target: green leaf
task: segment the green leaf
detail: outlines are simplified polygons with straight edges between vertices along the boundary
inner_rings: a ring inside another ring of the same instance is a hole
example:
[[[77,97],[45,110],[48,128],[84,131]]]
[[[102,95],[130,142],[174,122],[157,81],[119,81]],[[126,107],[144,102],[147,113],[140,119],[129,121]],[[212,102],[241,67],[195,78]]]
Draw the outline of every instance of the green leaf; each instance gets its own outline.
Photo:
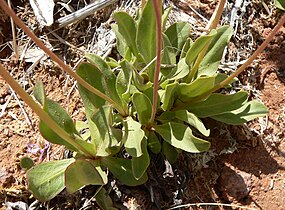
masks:
[[[165,69],[161,68],[161,72],[167,79],[171,81],[174,80],[182,79],[183,78],[189,74],[189,66],[186,64],[185,59],[186,58],[182,58],[174,68],[171,68],[171,70],[166,72],[162,71]]]
[[[189,68],[187,64],[186,65],[186,61],[185,58],[183,58],[180,60],[179,61],[176,68],[177,68],[177,70],[173,76],[172,76],[171,80],[176,80],[181,79],[188,75],[189,73]]]
[[[130,15],[125,12],[117,12],[114,14],[114,18],[118,24],[118,29],[119,33],[123,36],[126,41],[126,43],[131,50],[133,54],[137,57],[139,57],[139,55],[136,43],[136,31],[137,33],[136,25],[134,20]]]
[[[71,119],[66,111],[57,103],[49,99],[45,99],[46,102],[44,106],[44,110],[52,117],[54,121],[68,133],[71,134],[77,134],[77,131],[74,124],[72,119]]]
[[[131,68],[126,60],[123,60],[120,64],[122,68],[122,71],[119,72],[116,79],[116,88],[118,93],[121,98],[125,103],[129,103],[131,95],[131,90],[132,74],[133,74],[131,70],[130,70]]]
[[[223,81],[227,78],[228,78],[228,75],[224,73],[218,73],[215,79],[215,85],[217,85]],[[231,81],[233,82],[236,80]]]
[[[105,93],[105,89],[101,79],[103,77],[103,73],[95,66],[91,64],[87,63],[81,63],[78,67],[76,73],[88,83],[92,86],[98,90],[103,93]],[[91,92],[79,84],[78,83],[78,87],[80,92],[81,97],[82,97],[86,111],[91,109],[91,113],[92,113],[98,108],[104,105],[105,104],[105,100]],[[87,106],[85,106],[86,103]]]
[[[105,59],[107,64],[111,67],[109,68],[113,68],[112,69],[120,67],[118,61],[111,57],[106,57],[106,59]]]
[[[91,154],[96,154],[96,151],[93,144],[83,141],[84,140],[79,137],[80,136],[75,127],[73,121],[66,112],[60,105],[53,101],[46,98],[46,102],[44,106],[44,109],[52,118],[58,125],[73,137],[76,142],[82,146]],[[50,142],[55,144],[64,145],[70,150],[79,152],[81,153],[79,149],[73,146],[65,140],[63,139],[57,134],[46,124],[42,121],[40,121],[39,129],[42,136]]]
[[[155,132],[152,131],[148,133],[147,137],[148,147],[152,153],[157,154],[161,151],[161,144],[158,138],[155,133]]]
[[[112,129],[113,119],[112,110],[111,106],[103,106],[96,112],[94,114],[91,118],[92,120],[96,126],[96,130],[93,132],[96,132],[97,139],[95,139],[95,143],[97,146],[97,156],[106,156],[110,155],[114,151],[116,151],[116,147],[118,147],[121,136],[117,136],[113,127]]]
[[[139,52],[142,56],[144,58],[145,64],[148,64],[155,58],[156,54],[156,18],[152,1],[148,1],[144,8],[141,16],[139,20],[138,25],[137,40],[136,38],[137,45]],[[152,81],[154,77],[154,71],[155,67],[154,63],[149,66],[148,70],[150,79]]]
[[[127,152],[133,157],[139,157],[143,154],[142,145],[142,141],[144,138],[145,134],[143,130],[141,128],[141,124],[136,121],[131,118],[133,117],[127,117],[124,123],[123,132],[124,132],[125,142],[124,146],[125,146]]]
[[[162,59],[161,63],[164,64],[175,64],[176,62],[176,49],[174,48],[173,47],[168,37],[164,34],[162,34],[163,36],[162,35],[163,40],[163,44],[162,48],[163,50]]]
[[[175,113],[176,112],[170,111],[166,111],[164,112],[159,116],[156,118],[159,122],[163,123],[167,123],[172,121],[176,118]]]
[[[82,86],[82,85],[78,84],[78,86],[79,92],[83,102],[89,126],[91,136],[91,140],[94,144],[96,138],[100,138],[94,134],[96,134],[96,127],[94,123],[91,119],[91,116],[96,112],[99,107],[103,106],[106,102],[105,100],[99,97]],[[76,73],[91,85],[103,93],[105,93],[105,90],[103,86],[101,78],[102,76],[102,72],[96,67],[90,64],[86,63],[81,63],[77,69]]]
[[[54,121],[58,123],[58,125],[71,135],[72,135],[77,132],[74,126],[72,120],[61,106],[56,103],[46,98],[46,102],[44,110],[50,115]],[[61,145],[65,145],[68,149],[79,152],[79,150],[70,144],[65,140],[63,139],[56,133],[45,123],[41,120],[40,119],[39,129],[42,136],[47,140],[52,143]]]
[[[27,157],[23,157],[22,159],[21,157],[20,164],[21,168],[25,170],[32,168],[35,164],[33,160],[31,158]]]
[[[166,25],[168,18],[168,17],[170,13],[172,8],[170,7],[166,9],[165,9],[162,16],[162,30],[164,33]]]
[[[143,154],[139,157],[133,157],[131,161],[132,161],[132,169],[134,177],[139,180],[140,179],[143,177],[146,172],[147,169],[150,163],[150,158],[147,149],[147,141],[145,137],[142,141],[141,145]]]
[[[186,102],[207,92],[213,88],[215,84],[215,80],[216,76],[208,76],[206,77],[200,77],[192,82],[188,84],[184,83],[181,83],[178,87],[176,92],[177,96],[178,99],[182,102]]]
[[[187,39],[190,35],[190,29],[191,31],[190,25],[186,22],[177,22],[170,26],[165,32],[165,33],[168,37],[171,43],[172,47],[174,47],[175,51],[176,51],[176,55],[179,53],[185,43]]]
[[[172,146],[172,145],[165,141],[163,141],[162,146],[162,151],[168,161],[172,164],[176,161],[179,155],[179,154],[175,147]]]
[[[165,93],[162,99],[162,103],[163,103],[161,107],[164,111],[170,110],[172,107],[175,99],[174,97],[176,89],[177,91],[178,83],[176,82],[174,83],[172,83],[167,85],[166,84]]]
[[[152,106],[151,102],[148,97],[144,94],[139,92],[135,93],[134,93],[132,97],[132,101],[137,112],[138,117],[139,121],[142,125],[146,125],[150,122],[152,111]]]
[[[89,62],[98,68],[102,73],[102,76],[104,76],[100,78],[102,82],[104,89],[107,95],[117,103],[117,104],[122,105],[122,101],[117,92],[116,85],[116,77],[111,69],[107,63],[99,56],[95,54],[86,54],[85,56]]]
[[[131,160],[127,159],[118,158],[112,157],[105,157],[101,159],[102,166],[103,165],[109,169],[113,175],[117,178],[124,184],[128,186],[135,186],[143,184],[147,181],[148,178],[146,173],[138,180],[133,176]]]
[[[282,10],[285,10],[285,0],[275,0],[274,4],[275,4],[276,7]]]
[[[80,133],[81,138],[85,141],[87,141],[90,137],[90,130],[87,128],[89,128],[88,124],[82,121],[75,121],[75,127],[78,133]]]
[[[66,160],[61,160],[46,162],[31,168],[27,173],[28,184],[28,188],[32,191],[34,197],[37,199],[42,202],[50,200],[56,196],[58,194],[65,188],[64,183],[64,173],[66,169],[69,165],[75,161],[75,159],[64,159]]]
[[[192,131],[189,127],[183,124],[173,122],[169,122],[169,123],[154,126],[155,131],[167,142],[173,146],[188,152],[195,153],[203,152],[208,150],[210,146],[210,142],[200,139],[194,136],[193,137]]]
[[[198,130],[203,135],[208,137],[210,134],[210,130],[206,128],[201,120],[196,116],[192,113],[191,113],[186,110],[180,110],[175,112],[175,116],[176,118],[189,124]]]
[[[199,37],[191,46],[186,55],[186,63],[188,64],[189,68],[196,59],[199,54],[208,43],[216,36],[217,32],[216,30],[212,30],[208,35],[204,35]]]
[[[238,109],[239,108],[245,103],[247,102],[248,95],[246,91],[241,91],[239,92],[234,94],[228,95],[216,93],[213,94],[204,101],[203,101],[189,105],[188,110],[194,114],[198,117],[208,117],[221,114]]]
[[[118,208],[114,208],[113,202],[109,195],[108,196],[108,192],[102,187],[101,187],[98,192],[97,192],[95,196],[96,202],[102,210],[115,210]]]
[[[39,80],[36,84],[34,88],[34,95],[37,101],[43,106],[44,106],[46,97],[46,95],[45,91],[44,86],[41,80]]]
[[[80,189],[81,188],[88,185],[103,185],[107,184],[108,181],[106,173],[102,171],[98,161],[94,161],[81,159],[78,159],[67,167],[65,173],[65,184],[66,188],[69,193],[73,193]]]
[[[60,105],[55,102],[51,100],[46,98],[45,92],[43,84],[39,81],[36,85],[34,93],[36,99],[42,104],[44,111],[48,113],[51,118],[64,130],[71,135],[71,136],[75,134],[78,135],[78,133],[74,126],[73,121],[66,112]],[[52,143],[62,145],[64,145],[71,150],[79,152],[79,150],[70,144],[59,136],[46,124],[41,120],[40,121],[39,129],[43,137]]]
[[[131,63],[126,60],[125,60],[120,63],[120,64],[124,73],[128,79],[129,77],[129,73],[132,79],[133,83],[135,86],[139,91],[143,91],[147,89],[152,86],[152,83],[149,82],[145,84],[144,82],[144,78],[140,75],[139,74]]]
[[[194,42],[190,39],[192,38],[187,38],[186,42],[185,42],[181,51],[180,57],[179,60],[181,60],[181,59],[186,57],[186,55],[190,48],[193,43]]]
[[[266,116],[268,113],[268,109],[261,103],[257,101],[250,101],[242,106],[242,107],[236,110],[224,113],[220,115],[211,116],[212,119],[228,124],[235,125],[239,125],[245,123],[258,117]]]
[[[148,98],[152,105],[153,103],[153,86],[152,86],[147,89],[143,91],[143,94],[148,97]],[[161,99],[159,95],[158,94],[157,103],[157,109],[160,105]]]
[[[227,45],[228,44],[233,33],[232,27],[228,26],[223,26],[218,29],[217,28],[217,33],[214,38],[213,38],[209,47],[208,46],[208,51],[202,61],[199,67],[198,72],[198,76],[204,75],[211,76],[216,73],[217,70],[223,55],[224,50]]]
[[[122,34],[119,33],[118,26],[117,24],[112,24],[111,27],[113,32],[115,33],[116,37],[116,46],[117,50],[122,57],[128,60],[130,60],[131,59],[130,50],[126,42],[126,41],[122,35]]]

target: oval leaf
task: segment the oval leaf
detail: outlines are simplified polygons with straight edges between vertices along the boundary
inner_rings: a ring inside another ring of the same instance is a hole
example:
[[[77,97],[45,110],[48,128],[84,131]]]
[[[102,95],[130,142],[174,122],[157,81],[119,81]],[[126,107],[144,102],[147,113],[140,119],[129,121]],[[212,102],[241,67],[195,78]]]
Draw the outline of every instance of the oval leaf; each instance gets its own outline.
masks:
[[[65,172],[65,184],[66,188],[69,193],[73,193],[83,187],[87,185],[103,185],[107,184],[108,179],[106,174],[101,168],[99,165],[98,161],[91,161],[80,159],[74,162],[68,166]]]
[[[197,153],[207,151],[210,147],[210,142],[200,139],[194,136],[193,137],[192,131],[189,127],[183,124],[172,122],[170,122],[165,124],[154,126],[156,132],[167,142],[173,146],[182,150],[193,153]]]
[[[238,109],[239,108],[245,103],[247,102],[248,96],[247,92],[243,91],[234,94],[228,95],[227,95],[216,93],[212,94],[211,96],[204,101],[196,103],[189,105],[188,110],[189,111],[193,113],[198,117],[208,117],[221,114]]]
[[[121,139],[121,133],[116,132],[117,130],[112,127],[113,122],[112,107],[107,105],[102,107],[96,112],[92,115],[91,119],[94,123],[96,127],[95,134],[98,137],[95,139],[95,143],[97,146],[97,156],[107,156],[112,154],[112,152],[116,152],[116,147],[118,147],[118,143]]]
[[[274,4],[275,4],[276,7],[282,10],[285,10],[285,1],[283,0],[275,0]]]
[[[141,145],[143,154],[139,157],[133,157],[131,161],[132,161],[132,169],[134,177],[138,180],[141,179],[144,174],[145,174],[148,167],[150,163],[150,158],[147,149],[147,140],[144,138],[142,141]]]
[[[96,202],[102,210],[117,210],[117,208],[114,208],[114,205],[112,200],[107,191],[102,187],[98,190],[100,191],[97,191],[95,196]]]
[[[123,131],[124,131],[125,142],[124,146],[125,146],[127,152],[133,157],[139,157],[143,154],[142,145],[142,141],[144,138],[145,134],[143,130],[141,128],[141,124],[136,121],[131,118],[133,117],[128,117],[124,123]]]
[[[168,161],[172,164],[176,161],[179,155],[179,154],[175,147],[172,146],[172,145],[165,141],[163,141],[162,146],[162,151]]]
[[[157,154],[161,151],[161,144],[158,138],[154,132],[153,131],[149,132],[149,133],[147,137],[148,147],[152,153]]]
[[[186,63],[189,65],[187,66],[191,66],[193,62],[194,62],[199,54],[203,49],[214,37],[217,33],[216,30],[212,30],[208,35],[204,35],[199,37],[191,46],[186,55]]]
[[[143,184],[147,181],[148,178],[146,173],[144,173],[142,177],[138,180],[133,176],[131,160],[127,159],[118,158],[112,157],[105,157],[101,159],[102,166],[103,165],[109,169],[115,177],[119,179],[123,184],[130,186],[135,186]]]
[[[119,33],[123,36],[126,42],[126,43],[130,48],[133,54],[137,57],[139,56],[137,47],[136,42],[136,25],[134,20],[130,15],[125,12],[116,12],[114,15],[114,19],[115,19],[118,25],[118,29]]]
[[[234,125],[239,125],[245,123],[258,117],[266,116],[268,113],[268,109],[261,103],[257,101],[250,101],[242,106],[242,107],[236,110],[229,112],[224,113],[220,115],[211,116],[211,118],[224,123]]]
[[[198,77],[202,75],[213,76],[211,75],[215,74],[218,69],[218,67],[222,58],[224,51],[225,48],[229,42],[231,37],[233,33],[231,26],[223,26],[218,29],[217,28],[217,33],[214,38],[213,38],[209,47],[208,46],[208,51],[202,61],[199,67],[198,72]]]
[[[113,32],[115,33],[116,37],[116,46],[117,50],[122,57],[128,60],[130,60],[131,56],[130,54],[130,50],[123,36],[119,33],[118,29],[118,25],[116,24],[112,24],[111,27]]]
[[[178,87],[176,93],[179,100],[183,102],[186,102],[207,92],[213,88],[215,84],[216,76],[212,76],[210,77],[200,77],[189,84],[181,83]]]
[[[139,53],[141,54],[144,59],[146,65],[147,64],[148,64],[155,58],[156,54],[156,18],[152,1],[147,1],[147,3],[144,8],[138,23],[138,29],[136,41]],[[154,63],[148,68],[149,74],[151,81],[154,77],[154,70],[155,68]]]
[[[150,100],[149,99],[145,94],[138,92],[136,93],[134,93],[132,97],[132,101],[137,112],[138,117],[139,121],[142,125],[144,125],[148,124],[151,118],[152,105]]]
[[[106,102],[105,100],[99,97],[82,86],[82,85],[78,84],[78,89],[84,105],[86,113],[86,117],[88,121],[90,131],[91,139],[91,140],[94,144],[95,140],[95,139],[100,138],[94,134],[96,134],[96,127],[94,123],[91,119],[91,116],[96,112],[99,107],[103,106]],[[103,93],[105,92],[102,82],[100,78],[102,77],[102,72],[96,67],[90,64],[86,63],[81,63],[78,67],[76,73],[91,85]]]
[[[164,96],[163,97],[162,103],[163,103],[161,107],[164,111],[170,110],[172,108],[175,98],[174,99],[175,92],[178,86],[178,83],[177,82],[170,84],[166,85],[165,92]]]
[[[116,77],[111,69],[107,63],[99,56],[95,54],[87,54],[85,56],[89,62],[90,62],[99,69],[102,73],[102,76],[104,76],[100,78],[104,87],[106,94],[118,104],[121,105],[122,103],[122,102],[117,92],[116,85]]]
[[[64,173],[67,167],[75,161],[75,159],[64,159],[66,160],[61,160],[46,162],[31,168],[27,173],[28,184],[28,188],[32,191],[34,197],[40,201],[42,202],[50,200],[56,196],[58,194],[65,188],[64,181]]]
[[[187,39],[190,35],[190,31],[191,29],[190,25],[186,22],[177,22],[170,26],[165,32],[171,43],[172,47],[174,47],[175,50],[176,48],[176,55],[179,53],[185,43]]]
[[[189,124],[198,130],[203,135],[208,137],[210,134],[210,130],[206,128],[201,120],[196,116],[192,113],[190,113],[186,110],[180,110],[175,112],[175,116],[176,118],[185,122]]]

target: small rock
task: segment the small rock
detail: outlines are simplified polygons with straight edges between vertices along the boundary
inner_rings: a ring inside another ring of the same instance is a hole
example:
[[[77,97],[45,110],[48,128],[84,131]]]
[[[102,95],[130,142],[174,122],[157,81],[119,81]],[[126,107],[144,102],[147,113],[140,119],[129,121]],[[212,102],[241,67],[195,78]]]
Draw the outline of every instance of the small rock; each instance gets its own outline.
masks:
[[[3,183],[5,182],[9,175],[8,171],[4,168],[1,168],[0,171],[0,182]]]
[[[21,201],[17,201],[19,202],[7,202],[5,203],[6,207],[6,210],[11,210],[15,209],[22,210],[28,210],[29,208],[27,204]]]
[[[251,189],[252,182],[251,177],[252,179],[252,175],[243,171],[241,171],[237,169],[232,166],[225,166],[222,170],[221,174],[217,181],[217,188],[219,192],[221,192],[223,199],[224,199],[231,202],[235,201],[239,201],[247,197],[248,196]]]

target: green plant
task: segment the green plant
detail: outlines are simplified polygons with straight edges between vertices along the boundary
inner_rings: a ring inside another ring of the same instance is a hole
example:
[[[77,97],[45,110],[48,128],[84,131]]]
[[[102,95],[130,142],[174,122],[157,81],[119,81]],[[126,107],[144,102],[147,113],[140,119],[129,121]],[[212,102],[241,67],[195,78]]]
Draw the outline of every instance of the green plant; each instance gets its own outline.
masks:
[[[283,0],[275,0],[274,3],[276,7],[282,10],[285,10],[285,1]]]
[[[228,26],[216,27],[225,1],[221,1],[216,14],[209,26],[209,33],[203,35],[194,41],[189,38],[191,28],[187,23],[183,22],[176,23],[166,28],[167,19],[170,9],[164,11],[162,16],[161,1],[152,0],[145,3],[143,9],[139,10],[135,18],[124,12],[117,12],[114,16],[117,23],[111,26],[117,37],[117,50],[122,59],[118,61],[110,57],[105,59],[93,54],[85,55],[88,61],[80,64],[75,74],[47,49],[39,43],[41,47],[78,81],[78,88],[85,107],[87,122],[73,121],[64,110],[55,102],[46,97],[43,84],[39,82],[35,85],[34,95],[41,107],[18,85],[4,68],[0,65],[0,73],[11,86],[40,117],[40,131],[43,137],[52,143],[66,146],[69,150],[73,151],[73,158],[45,163],[35,166],[28,170],[27,175],[29,187],[35,197],[41,201],[50,200],[66,187],[67,191],[72,193],[87,185],[105,185],[108,181],[107,175],[109,170],[124,185],[135,186],[147,182],[147,169],[150,163],[150,152],[157,154],[162,152],[171,163],[175,161],[181,151],[195,153],[207,151],[210,147],[210,142],[197,137],[197,133],[206,137],[210,135],[210,131],[205,127],[201,119],[208,117],[221,122],[235,125],[247,122],[257,117],[267,115],[267,109],[263,104],[257,101],[248,101],[248,95],[244,90],[233,94],[223,94],[216,91],[222,88],[228,89],[235,79],[268,43],[285,21],[284,16],[269,37],[251,58],[232,75],[219,73],[218,68],[224,49],[227,45],[232,35],[232,29]],[[99,205],[105,209],[111,209],[112,203],[104,188],[100,187],[96,196]],[[128,154],[131,158],[124,158],[123,153]],[[5,7],[5,2],[1,1],[1,6]]]

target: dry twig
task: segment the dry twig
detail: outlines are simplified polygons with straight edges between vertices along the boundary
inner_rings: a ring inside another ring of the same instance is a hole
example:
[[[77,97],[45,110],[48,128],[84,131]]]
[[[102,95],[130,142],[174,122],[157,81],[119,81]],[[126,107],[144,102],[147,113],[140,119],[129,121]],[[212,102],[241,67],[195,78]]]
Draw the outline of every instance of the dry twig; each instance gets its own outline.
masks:
[[[99,0],[95,2],[90,4],[87,6],[79,10],[64,17],[60,18],[56,21],[59,25],[59,27],[63,27],[76,21],[81,20],[92,14],[97,11],[116,2],[118,0]]]

